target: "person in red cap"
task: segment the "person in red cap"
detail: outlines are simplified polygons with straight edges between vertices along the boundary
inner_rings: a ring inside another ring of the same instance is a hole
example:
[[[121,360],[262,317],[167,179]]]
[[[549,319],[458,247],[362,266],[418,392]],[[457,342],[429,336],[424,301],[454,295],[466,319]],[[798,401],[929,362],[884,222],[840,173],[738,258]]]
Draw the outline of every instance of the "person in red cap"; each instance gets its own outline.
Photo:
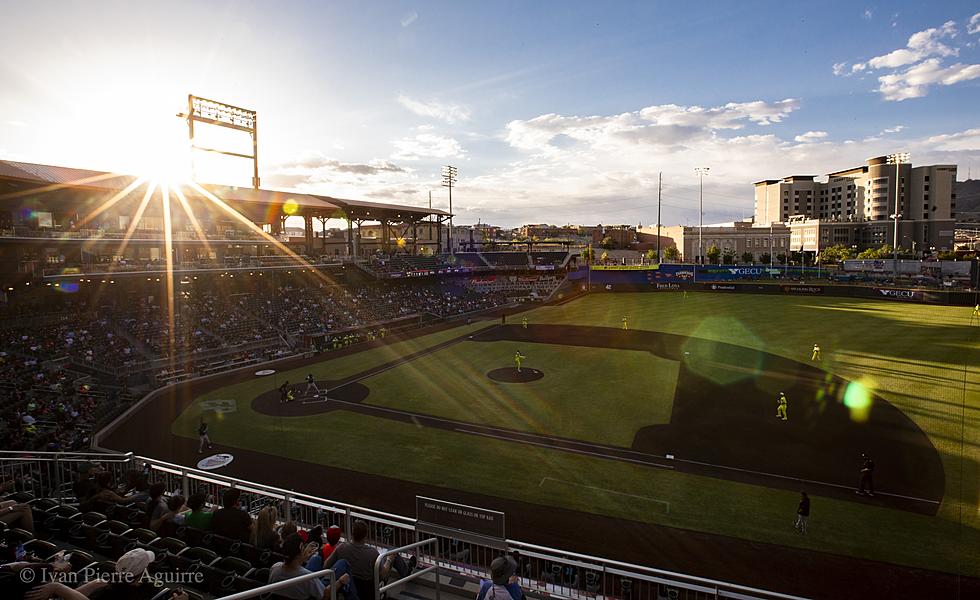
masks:
[[[324,561],[329,557],[340,542],[342,531],[340,527],[336,525],[331,525],[326,532],[326,537],[327,541],[322,548],[322,556]]]

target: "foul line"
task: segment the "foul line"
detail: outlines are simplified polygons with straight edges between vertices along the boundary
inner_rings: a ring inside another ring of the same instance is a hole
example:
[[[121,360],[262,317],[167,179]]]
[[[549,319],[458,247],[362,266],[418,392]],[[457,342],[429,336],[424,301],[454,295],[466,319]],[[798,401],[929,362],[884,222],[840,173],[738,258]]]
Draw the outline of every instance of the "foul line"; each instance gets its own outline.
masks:
[[[588,455],[614,460],[628,462],[661,468],[670,470],[674,470],[674,466],[612,455],[588,451],[570,447],[565,447],[551,444],[547,444],[475,431],[458,428],[454,431],[475,435],[497,439],[548,448],[554,450],[565,451],[579,454]]]
[[[542,487],[545,481],[550,481],[597,491],[650,501],[656,503],[663,504],[666,508],[666,514],[670,514],[670,502],[650,497],[622,492],[605,488],[572,482],[550,477],[543,477],[538,487]]]
[[[818,485],[832,487],[840,489],[855,490],[854,486],[845,485],[776,474],[735,467],[727,466],[687,459],[674,458],[677,461],[709,467],[736,471],[769,477]],[[935,504],[940,504],[939,501],[880,491],[875,493],[875,496],[886,496],[921,502]]]

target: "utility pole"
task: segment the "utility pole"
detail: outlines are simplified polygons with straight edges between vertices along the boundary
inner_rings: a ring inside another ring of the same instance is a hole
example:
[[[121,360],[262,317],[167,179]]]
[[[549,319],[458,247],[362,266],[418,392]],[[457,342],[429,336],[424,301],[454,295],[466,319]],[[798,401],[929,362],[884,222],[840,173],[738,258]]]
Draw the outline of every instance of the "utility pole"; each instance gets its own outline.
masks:
[[[431,244],[432,238],[432,216],[431,212],[432,208],[432,202],[431,189],[428,193],[428,208],[430,212],[428,216],[429,227],[428,230],[428,239]]]
[[[447,243],[450,255],[454,254],[452,238],[454,233],[453,228],[452,190],[453,186],[457,182],[458,170],[455,166],[448,165],[443,167],[442,174],[443,179],[442,186],[449,188],[449,233]]]
[[[657,259],[658,263],[662,263],[661,247],[661,243],[660,239],[661,235],[661,211],[662,189],[662,170],[658,176],[658,201],[657,224]]]

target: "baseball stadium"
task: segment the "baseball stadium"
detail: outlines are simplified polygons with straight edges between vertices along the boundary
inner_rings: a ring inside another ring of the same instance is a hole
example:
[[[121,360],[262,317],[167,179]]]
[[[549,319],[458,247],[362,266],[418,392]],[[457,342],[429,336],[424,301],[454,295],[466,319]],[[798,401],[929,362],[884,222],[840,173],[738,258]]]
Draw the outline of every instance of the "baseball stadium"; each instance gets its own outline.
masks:
[[[980,599],[980,181],[973,178],[980,130],[955,128],[975,118],[980,18],[973,7],[901,5],[889,20],[870,7],[848,19],[850,5],[815,12],[792,5],[683,8],[668,3],[479,5],[389,3],[177,4],[1,5],[0,74],[0,198],[0,600],[865,600]],[[801,46],[797,31],[758,32],[776,14],[825,32]]]

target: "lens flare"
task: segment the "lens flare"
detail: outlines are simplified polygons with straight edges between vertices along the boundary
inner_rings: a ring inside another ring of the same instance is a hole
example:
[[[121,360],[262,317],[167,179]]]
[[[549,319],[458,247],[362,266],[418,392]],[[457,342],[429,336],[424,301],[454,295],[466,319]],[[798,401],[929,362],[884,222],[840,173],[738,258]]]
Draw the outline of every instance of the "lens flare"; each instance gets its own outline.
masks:
[[[282,208],[283,213],[290,216],[294,215],[298,212],[299,208],[298,202],[294,199],[290,198],[285,201]]]
[[[851,419],[856,422],[866,422],[869,418],[873,402],[871,390],[865,384],[860,381],[853,381],[848,384],[844,393],[843,402],[850,412]]]

